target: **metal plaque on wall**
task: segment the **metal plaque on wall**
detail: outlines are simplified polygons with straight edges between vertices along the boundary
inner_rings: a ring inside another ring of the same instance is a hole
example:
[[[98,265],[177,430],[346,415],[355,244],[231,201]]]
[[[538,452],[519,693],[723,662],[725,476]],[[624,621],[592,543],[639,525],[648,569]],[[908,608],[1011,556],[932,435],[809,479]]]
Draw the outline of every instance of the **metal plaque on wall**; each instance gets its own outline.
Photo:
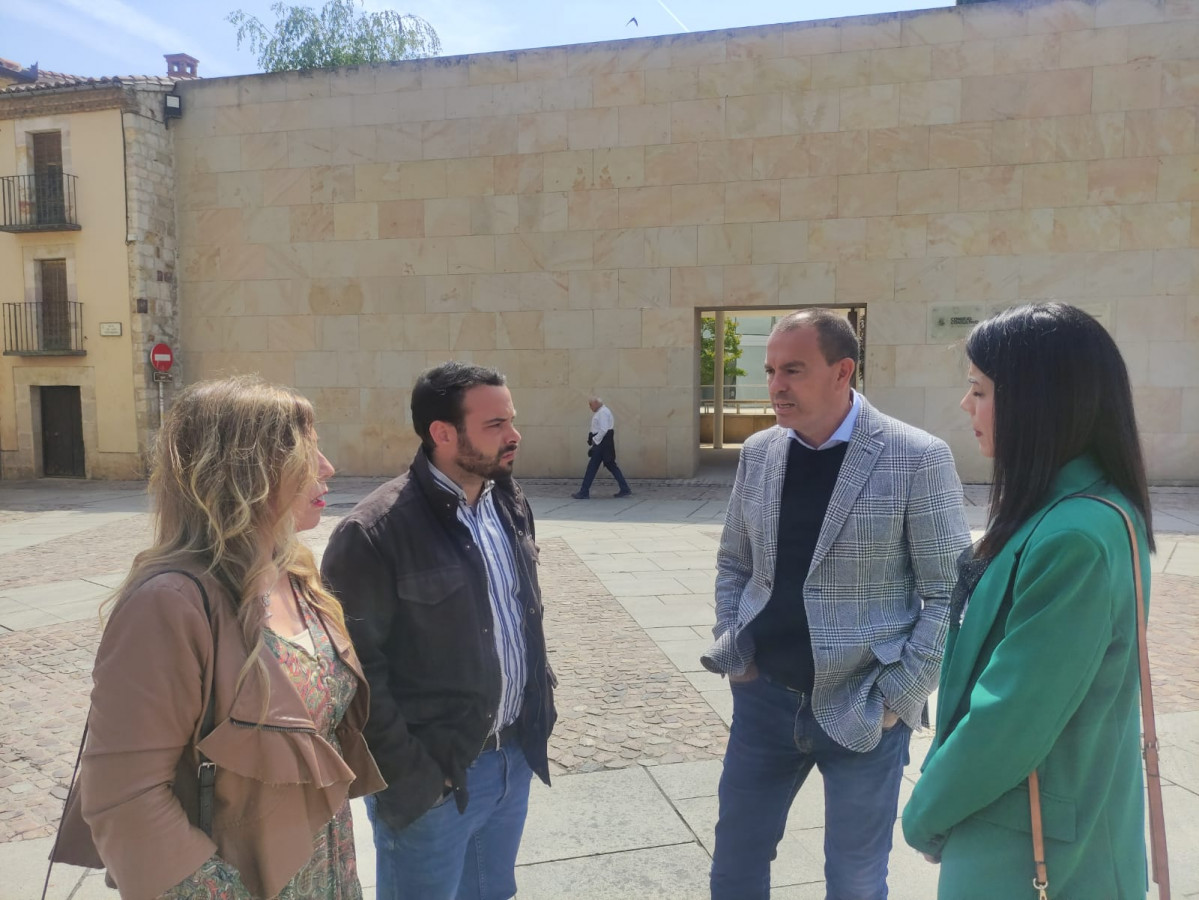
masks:
[[[985,318],[985,309],[980,303],[970,305],[934,305],[929,307],[928,336],[931,341],[956,341],[966,338],[975,325]]]

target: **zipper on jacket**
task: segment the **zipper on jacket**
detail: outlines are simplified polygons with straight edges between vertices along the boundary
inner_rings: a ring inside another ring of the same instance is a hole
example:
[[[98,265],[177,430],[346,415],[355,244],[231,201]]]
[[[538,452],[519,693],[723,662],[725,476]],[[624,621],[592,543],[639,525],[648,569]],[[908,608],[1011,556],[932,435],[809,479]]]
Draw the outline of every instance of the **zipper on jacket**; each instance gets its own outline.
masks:
[[[262,730],[287,733],[287,732],[298,733],[317,734],[316,727],[294,727],[264,724],[249,722],[230,717],[229,721],[240,727],[257,728]]]

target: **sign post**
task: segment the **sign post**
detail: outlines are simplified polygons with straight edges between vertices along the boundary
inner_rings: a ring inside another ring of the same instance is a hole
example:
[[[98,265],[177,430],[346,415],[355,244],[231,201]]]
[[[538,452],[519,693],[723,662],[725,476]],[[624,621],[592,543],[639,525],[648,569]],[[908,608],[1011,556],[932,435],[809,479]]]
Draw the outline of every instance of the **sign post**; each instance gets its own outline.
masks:
[[[173,364],[173,352],[167,344],[159,342],[152,347],[149,354],[149,362],[154,370],[154,380],[157,384],[159,415],[159,427],[161,428],[165,417],[163,387],[163,383],[171,379],[169,371]]]

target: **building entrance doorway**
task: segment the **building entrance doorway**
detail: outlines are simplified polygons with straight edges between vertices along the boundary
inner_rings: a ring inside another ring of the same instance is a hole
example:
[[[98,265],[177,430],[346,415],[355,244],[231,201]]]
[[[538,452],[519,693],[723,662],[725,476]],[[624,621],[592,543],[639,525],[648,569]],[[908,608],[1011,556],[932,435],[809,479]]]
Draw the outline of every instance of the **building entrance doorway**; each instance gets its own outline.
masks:
[[[700,392],[700,469],[735,467],[740,444],[752,434],[776,424],[764,373],[766,341],[777,320],[800,308],[769,307],[758,309],[714,309],[700,312]],[[866,351],[867,309],[865,305],[826,307],[845,316],[858,334],[860,352],[855,373],[855,389],[863,390],[869,375],[865,366]]]
[[[78,386],[43,386],[39,388],[43,473],[44,477],[86,477],[80,391]]]

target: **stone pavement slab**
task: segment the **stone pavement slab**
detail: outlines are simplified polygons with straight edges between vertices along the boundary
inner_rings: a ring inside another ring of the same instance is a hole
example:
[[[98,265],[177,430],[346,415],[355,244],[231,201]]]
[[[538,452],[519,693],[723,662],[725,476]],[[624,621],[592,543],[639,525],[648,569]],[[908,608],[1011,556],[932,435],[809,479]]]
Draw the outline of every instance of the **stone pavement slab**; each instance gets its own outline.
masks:
[[[692,841],[670,846],[631,850],[623,853],[587,856],[520,867],[517,872],[520,900],[562,900],[569,898],[598,900],[699,900],[707,895],[709,856]]]
[[[646,769],[639,766],[621,770],[567,776],[554,779],[552,789],[536,782],[530,796],[530,812],[518,861],[521,865],[692,842],[694,837],[684,821],[675,812]]]
[[[605,900],[617,897],[701,898],[705,896],[718,780],[732,702],[727,682],[697,664],[715,618],[711,582],[728,484],[634,483],[634,496],[623,500],[572,501],[575,482],[524,481],[537,514],[551,659],[558,675],[560,719],[552,744],[554,788],[535,787],[518,873],[522,900]],[[149,541],[143,486],[60,483],[0,487],[0,627],[0,641],[0,900],[27,900],[39,892],[51,824],[61,809],[59,795],[73,759],[86,702],[98,600],[122,580],[133,555]],[[1199,896],[1199,579],[1193,568],[1199,552],[1199,490],[1153,489],[1161,549],[1152,561],[1155,574],[1150,636],[1154,661],[1176,897]],[[775,900],[822,899],[822,801],[819,780],[812,778],[798,798],[775,872]],[[898,841],[891,860],[892,898],[926,900],[935,895],[936,870]],[[326,520],[305,538],[318,556],[338,516],[383,479],[336,479]],[[68,872],[55,876],[62,900],[113,900],[100,875]],[[356,842],[366,899],[374,900],[373,849],[362,803],[354,801]],[[967,514],[972,528],[985,526],[986,489],[967,485]],[[906,797],[927,747],[928,736],[915,738],[905,784]]]

